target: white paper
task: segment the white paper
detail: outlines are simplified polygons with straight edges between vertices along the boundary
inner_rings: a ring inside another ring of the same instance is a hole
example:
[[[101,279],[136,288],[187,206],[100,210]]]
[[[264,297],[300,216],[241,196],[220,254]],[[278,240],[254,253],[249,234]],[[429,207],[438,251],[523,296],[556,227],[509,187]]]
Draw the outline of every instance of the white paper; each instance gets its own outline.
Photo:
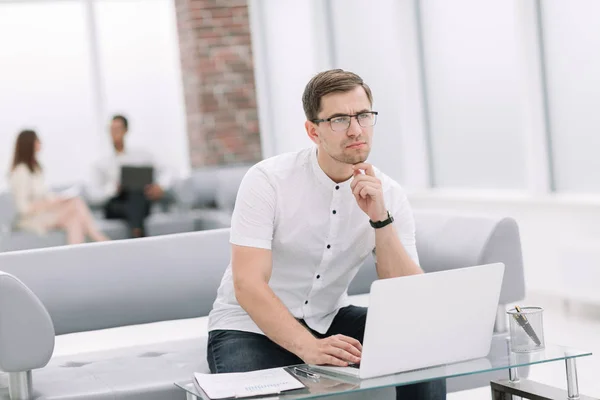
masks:
[[[242,373],[231,373],[211,374],[195,373],[194,376],[198,384],[210,399],[217,399],[254,396],[266,394],[276,394],[284,391],[303,388],[305,386],[282,368],[268,369]]]

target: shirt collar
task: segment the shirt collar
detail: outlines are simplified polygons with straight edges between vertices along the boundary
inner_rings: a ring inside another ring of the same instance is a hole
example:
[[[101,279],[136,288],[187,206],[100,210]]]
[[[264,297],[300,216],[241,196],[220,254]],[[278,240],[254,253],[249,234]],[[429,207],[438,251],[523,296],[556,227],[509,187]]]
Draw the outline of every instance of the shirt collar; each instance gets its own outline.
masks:
[[[352,180],[352,177],[347,180],[336,184],[327,174],[323,171],[318,162],[317,155],[317,150],[318,150],[315,146],[310,153],[311,165],[314,173],[317,179],[321,184],[330,188],[335,188],[335,186],[339,186],[340,188],[349,187]]]

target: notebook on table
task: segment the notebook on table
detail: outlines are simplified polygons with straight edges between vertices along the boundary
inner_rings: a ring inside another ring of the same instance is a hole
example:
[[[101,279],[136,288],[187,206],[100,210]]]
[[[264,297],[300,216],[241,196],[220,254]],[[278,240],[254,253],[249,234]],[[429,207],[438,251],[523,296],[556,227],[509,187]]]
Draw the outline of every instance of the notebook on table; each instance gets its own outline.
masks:
[[[306,386],[283,368],[268,369],[241,373],[227,373],[215,374],[195,373],[194,378],[195,382],[210,399],[246,398],[264,395],[272,395],[292,390],[301,389]]]

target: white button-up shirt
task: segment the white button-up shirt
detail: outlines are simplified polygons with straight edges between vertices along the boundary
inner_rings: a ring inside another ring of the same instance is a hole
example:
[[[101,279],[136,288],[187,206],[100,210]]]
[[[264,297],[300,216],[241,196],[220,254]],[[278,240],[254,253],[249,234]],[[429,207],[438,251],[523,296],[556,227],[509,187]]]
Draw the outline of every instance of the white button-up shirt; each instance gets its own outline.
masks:
[[[272,272],[269,285],[295,318],[304,320],[312,330],[325,334],[338,310],[348,305],[347,288],[368,255],[375,251],[375,230],[370,226],[368,217],[359,207],[350,188],[352,179],[336,184],[323,171],[318,164],[315,147],[280,155],[262,161],[250,168],[240,185],[231,224],[230,243],[238,245],[272,250]],[[217,297],[209,316],[209,330],[226,329],[263,333],[237,301],[234,290],[231,263],[227,268],[218,291]],[[374,168],[376,176],[381,180],[386,206],[395,219],[395,227],[408,254],[418,265],[414,220],[406,195],[398,183]]]
[[[127,149],[121,153],[114,153],[109,157],[100,160],[94,165],[91,183],[88,188],[88,197],[91,202],[95,204],[103,203],[112,197],[116,196],[120,179],[121,166],[152,166],[155,170],[155,180],[164,190],[168,190],[172,184],[173,180],[173,176],[172,171],[156,159],[150,152],[139,149]]]

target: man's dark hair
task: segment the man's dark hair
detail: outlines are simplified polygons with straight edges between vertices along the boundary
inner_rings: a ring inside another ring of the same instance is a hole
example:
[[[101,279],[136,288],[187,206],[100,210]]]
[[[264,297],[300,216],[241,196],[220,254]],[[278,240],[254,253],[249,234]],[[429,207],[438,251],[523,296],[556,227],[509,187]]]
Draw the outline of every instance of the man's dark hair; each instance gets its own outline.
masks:
[[[321,101],[322,97],[330,93],[343,92],[349,92],[359,86],[363,87],[372,106],[373,99],[371,90],[361,77],[354,73],[338,69],[334,69],[322,72],[313,77],[306,86],[302,98],[304,110],[307,120],[312,121],[318,118],[318,114],[321,109]]]
[[[128,121],[126,117],[122,115],[114,115],[112,119],[112,121],[119,120],[121,121],[126,131],[127,129],[128,131]]]

